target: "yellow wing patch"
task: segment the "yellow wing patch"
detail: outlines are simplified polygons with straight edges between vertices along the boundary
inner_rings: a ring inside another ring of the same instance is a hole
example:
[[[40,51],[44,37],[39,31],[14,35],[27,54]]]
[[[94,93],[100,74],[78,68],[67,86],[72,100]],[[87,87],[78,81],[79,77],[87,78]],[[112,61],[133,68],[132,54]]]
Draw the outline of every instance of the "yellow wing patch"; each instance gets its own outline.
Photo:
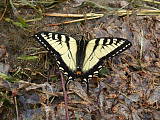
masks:
[[[69,41],[68,41],[70,48],[70,49],[68,48],[66,39],[65,35],[61,35],[61,40],[59,40],[58,35],[59,34],[54,34],[50,33],[47,35],[46,36],[43,32],[41,35],[55,50],[56,51],[60,54],[62,59],[69,69],[74,70],[72,71],[76,70],[76,57],[77,47],[76,40],[71,37],[69,37]],[[54,38],[56,39],[53,39]]]
[[[108,54],[113,51],[118,47],[123,44],[124,41],[121,41],[117,43],[117,39],[112,39],[112,44],[109,44],[111,40],[111,39],[108,38],[105,44],[104,43],[104,38],[101,38],[98,43],[97,47],[95,49],[96,43],[97,45],[96,41],[97,39],[90,40],[86,47],[85,55],[84,64],[83,62],[83,67],[82,71],[84,72],[88,71],[96,65],[102,57],[104,57]]]

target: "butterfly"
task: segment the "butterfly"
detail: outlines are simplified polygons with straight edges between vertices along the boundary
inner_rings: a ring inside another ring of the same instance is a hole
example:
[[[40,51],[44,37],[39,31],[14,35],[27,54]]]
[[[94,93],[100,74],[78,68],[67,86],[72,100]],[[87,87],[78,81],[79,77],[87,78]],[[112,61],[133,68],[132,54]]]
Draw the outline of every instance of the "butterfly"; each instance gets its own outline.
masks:
[[[62,70],[67,77],[68,78],[67,83],[69,80],[73,80],[79,78],[84,81],[88,84],[88,79],[92,77],[94,75],[98,75],[104,61],[105,60],[115,56],[121,53],[127,49],[132,46],[132,43],[126,39],[113,37],[103,37],[97,38],[87,41],[82,39],[80,40],[76,40],[72,37],[69,36],[65,34],[53,32],[40,32],[36,34],[35,33],[34,37],[38,42],[52,54],[54,54],[55,57],[60,70]]]

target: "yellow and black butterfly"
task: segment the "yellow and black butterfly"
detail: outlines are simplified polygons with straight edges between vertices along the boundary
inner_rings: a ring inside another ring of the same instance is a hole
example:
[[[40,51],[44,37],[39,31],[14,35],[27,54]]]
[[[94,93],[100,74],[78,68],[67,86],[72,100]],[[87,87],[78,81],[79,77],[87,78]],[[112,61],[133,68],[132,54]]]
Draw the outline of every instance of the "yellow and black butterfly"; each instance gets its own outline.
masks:
[[[65,34],[53,32],[40,32],[34,35],[34,36],[39,43],[43,46],[51,53],[55,55],[59,69],[63,71],[66,76],[67,74],[68,80],[66,81],[77,79],[75,78],[80,78],[88,83],[88,79],[94,75],[98,75],[99,70],[102,68],[103,61],[106,59],[113,57],[118,54],[122,52],[128,48],[132,46],[131,42],[125,39],[121,38],[106,37],[96,38],[89,41],[83,40],[76,40],[73,38]]]

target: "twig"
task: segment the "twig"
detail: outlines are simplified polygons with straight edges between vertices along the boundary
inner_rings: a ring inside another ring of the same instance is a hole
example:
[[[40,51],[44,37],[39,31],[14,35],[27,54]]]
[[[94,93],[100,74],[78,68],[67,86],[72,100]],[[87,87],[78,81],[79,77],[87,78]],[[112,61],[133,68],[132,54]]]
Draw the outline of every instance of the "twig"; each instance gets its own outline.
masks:
[[[0,22],[1,21],[5,14],[7,10],[7,4],[6,6],[3,13],[2,14],[0,18]],[[5,3],[7,3],[6,0],[5,1]]]
[[[160,2],[159,1],[151,0],[143,0],[141,1],[148,2],[156,4],[160,4]]]
[[[75,20],[67,21],[62,22],[62,23],[48,24],[46,25],[51,26],[55,26],[63,24],[73,23],[82,21],[87,20],[99,18],[104,16],[104,14],[89,13],[85,14],[68,14],[54,13],[46,13],[43,15],[47,16],[62,17],[74,17],[72,18],[77,17],[75,18],[79,17],[83,17],[83,18]]]
[[[60,72],[61,79],[62,85],[64,96],[65,106],[66,120],[69,120],[68,105],[68,101],[66,100],[68,100],[67,96],[67,92],[66,92],[64,78],[62,72]]]
[[[140,61],[142,58],[143,54],[144,42],[144,34],[142,29],[141,31],[140,44]]]
[[[96,16],[98,17],[91,17],[79,19],[70,21],[66,21],[61,23],[49,24],[46,25],[50,26],[55,26],[63,24],[73,23],[82,21],[87,20],[99,18],[101,16]]]
[[[160,15],[160,10],[153,10],[143,9],[141,10],[137,10],[136,12],[131,10],[121,10],[117,11],[117,14],[120,16],[129,15],[135,13],[137,13],[135,14],[140,16],[141,14],[141,16],[144,15]]]
[[[17,120],[19,120],[18,113],[17,101],[16,96],[14,96],[15,106],[16,110],[16,114]]]
[[[69,14],[55,13],[46,13],[43,15],[48,16],[61,17],[99,17],[97,16],[102,17],[105,15],[103,14],[90,13],[84,14]]]

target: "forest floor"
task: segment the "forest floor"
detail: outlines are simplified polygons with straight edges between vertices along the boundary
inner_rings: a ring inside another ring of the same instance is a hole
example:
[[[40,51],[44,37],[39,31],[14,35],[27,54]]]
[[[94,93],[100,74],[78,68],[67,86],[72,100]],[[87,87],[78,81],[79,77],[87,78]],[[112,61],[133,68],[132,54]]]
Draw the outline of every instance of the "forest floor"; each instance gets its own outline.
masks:
[[[71,1],[65,0],[41,0],[37,1],[33,0],[24,1],[20,0],[5,0],[0,3],[0,36],[0,116],[1,120],[19,120],[23,119],[38,120],[63,120],[67,119],[80,120],[159,120],[160,112],[160,2],[151,0],[140,0],[128,2],[127,0],[120,1],[116,0],[108,1],[110,0],[69,0]],[[132,42],[132,47],[121,54],[120,55],[108,60],[104,64],[105,68],[102,72],[104,77],[98,78],[94,77],[89,80],[89,95],[86,91],[86,86],[77,80],[71,82],[68,86],[67,94],[68,98],[64,101],[61,79],[58,74],[55,64],[55,59],[39,44],[35,40],[32,36],[36,33],[42,31],[50,31],[68,34],[76,39],[81,39],[83,35],[85,40],[90,40],[94,38],[105,37],[114,37],[125,38]]]

